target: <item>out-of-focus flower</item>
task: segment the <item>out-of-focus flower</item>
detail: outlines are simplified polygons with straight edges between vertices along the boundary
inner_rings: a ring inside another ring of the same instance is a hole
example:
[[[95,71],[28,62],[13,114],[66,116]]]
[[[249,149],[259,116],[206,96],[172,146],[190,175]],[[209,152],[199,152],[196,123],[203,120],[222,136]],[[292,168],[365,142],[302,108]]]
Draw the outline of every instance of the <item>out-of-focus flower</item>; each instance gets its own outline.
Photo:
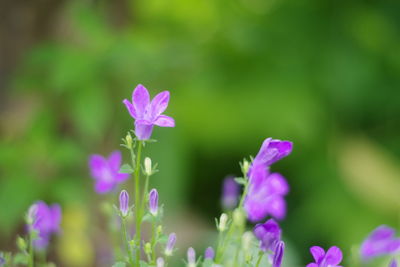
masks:
[[[310,251],[315,261],[315,263],[310,263],[305,267],[342,267],[339,265],[342,260],[343,254],[342,256],[342,252],[339,247],[333,246],[325,253],[324,249],[318,246],[314,246],[310,248]]]
[[[275,249],[273,258],[272,267],[280,267],[282,263],[284,253],[285,245],[283,241],[279,241],[276,246]]]
[[[190,247],[187,252],[188,267],[195,267],[196,265],[196,255],[195,250],[191,247]]]
[[[168,105],[169,99],[169,91],[164,91],[156,95],[150,103],[150,96],[148,91],[143,85],[139,84],[133,92],[132,97],[132,103],[125,99],[123,102],[127,108],[130,114],[135,120],[135,133],[138,140],[148,140],[151,136],[154,125],[165,127],[174,127],[175,125],[174,119],[170,117],[165,115],[160,115],[164,112]]]
[[[213,260],[215,255],[214,249],[212,247],[208,247],[205,251],[204,257],[205,259],[209,259]]]
[[[269,166],[290,154],[292,152],[293,144],[292,142],[288,141],[282,141],[277,139],[267,138],[263,143],[260,149],[260,150],[256,156],[253,161],[253,165],[258,165],[260,164],[265,166]]]
[[[284,197],[289,192],[289,186],[285,178],[280,173],[273,173],[269,174],[268,169],[262,165],[255,165],[252,169],[248,192],[245,199],[244,205],[249,221],[256,222],[262,220],[268,215],[270,215],[279,220],[284,218],[286,214],[286,203]]]
[[[175,233],[171,233],[168,238],[168,239],[164,253],[167,256],[171,256],[173,254],[173,250],[176,242],[176,235]]]
[[[165,263],[163,258],[162,257],[158,257],[160,258],[157,258],[157,267],[164,267]]]
[[[158,193],[156,189],[152,189],[149,194],[149,207],[150,213],[154,216],[156,216],[158,211]]]
[[[0,267],[4,265],[5,265],[6,261],[5,260],[1,255],[0,258]]]
[[[363,260],[369,260],[375,257],[387,254],[392,254],[396,253],[400,251],[400,238],[396,238],[394,229],[385,225],[381,225],[374,230],[364,241],[361,246],[360,251],[361,256]]]
[[[34,247],[40,250],[46,248],[49,242],[51,235],[60,231],[61,213],[61,209],[58,204],[54,204],[49,206],[42,201],[38,201],[31,206],[29,210],[35,210],[33,215],[33,219],[32,224],[28,225],[28,231],[35,231],[37,234],[36,238],[33,242]]]
[[[388,267],[398,267],[397,261],[395,259],[391,259],[393,260],[389,263]]]
[[[108,159],[100,155],[91,155],[89,159],[89,165],[92,178],[95,179],[95,192],[102,194],[107,193],[114,189],[116,185],[124,181],[129,178],[129,174],[119,173],[120,168],[122,159],[121,152],[119,151],[115,151],[111,153]]]
[[[119,197],[120,209],[120,211],[123,217],[126,217],[128,215],[129,209],[129,195],[127,191],[126,190],[122,190]]]
[[[278,243],[281,239],[281,229],[277,222],[273,219],[269,219],[269,220],[262,224],[257,224],[254,228],[253,232],[257,239],[260,240],[260,248],[264,251],[270,251],[274,252],[276,247]]]
[[[240,194],[240,188],[238,184],[235,181],[233,177],[229,176],[224,179],[223,185],[223,189],[221,203],[223,208],[226,209],[231,209],[235,208],[238,202],[239,192]]]

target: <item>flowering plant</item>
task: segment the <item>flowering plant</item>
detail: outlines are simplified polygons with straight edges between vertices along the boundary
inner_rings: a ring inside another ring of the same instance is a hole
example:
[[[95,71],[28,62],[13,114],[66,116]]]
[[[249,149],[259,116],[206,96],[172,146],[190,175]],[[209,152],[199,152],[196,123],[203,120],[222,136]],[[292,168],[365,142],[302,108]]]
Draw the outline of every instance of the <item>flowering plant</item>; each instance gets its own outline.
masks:
[[[123,101],[129,113],[135,121],[133,130],[128,132],[121,145],[130,152],[130,163],[122,164],[122,155],[120,151],[114,151],[107,157],[93,155],[89,157],[89,169],[94,182],[94,190],[100,194],[106,194],[117,190],[118,186],[132,177],[134,184],[134,191],[122,190],[119,195],[119,203],[114,203],[115,211],[114,215],[118,217],[119,227],[117,231],[121,236],[123,251],[122,255],[115,254],[112,260],[112,267],[130,266],[141,267],[155,266],[160,267],[167,266],[174,255],[177,237],[175,233],[165,233],[162,224],[163,209],[159,204],[159,195],[157,189],[150,189],[150,178],[159,170],[149,157],[142,159],[142,151],[146,144],[152,143],[151,137],[154,126],[175,127],[175,119],[162,114],[167,108],[170,95],[168,91],[161,92],[150,101],[150,94],[144,86],[138,85],[132,95],[132,103],[128,99]],[[204,257],[198,257],[192,247],[188,248],[185,263],[187,267],[255,266],[266,266],[279,267],[284,265],[285,243],[282,230],[278,222],[286,217],[286,202],[285,197],[289,192],[289,185],[285,177],[279,173],[270,171],[273,164],[292,153],[293,142],[267,138],[263,143],[256,157],[251,160],[244,159],[240,164],[242,173],[241,177],[229,177],[224,180],[223,192],[221,200],[224,211],[216,222],[218,237],[216,244],[207,248],[204,253]],[[26,216],[27,236],[17,238],[19,253],[0,253],[0,266],[49,266],[45,259],[38,260],[35,256],[41,251],[45,251],[49,245],[52,235],[60,233],[61,209],[58,204],[48,205],[42,201],[38,201],[29,208]],[[369,235],[363,243],[360,250],[361,259],[365,263],[376,257],[391,255],[390,267],[398,266],[395,257],[400,251],[400,238],[395,237],[395,230],[386,226],[380,226]],[[341,249],[333,245],[326,251],[320,246],[311,246],[310,251],[314,260],[306,267],[340,267],[343,256]],[[142,238],[143,227],[145,223],[152,225],[149,239]],[[247,220],[252,223],[257,223],[251,232],[247,230]],[[132,220],[135,231],[131,232]],[[129,194],[133,194],[132,202]]]

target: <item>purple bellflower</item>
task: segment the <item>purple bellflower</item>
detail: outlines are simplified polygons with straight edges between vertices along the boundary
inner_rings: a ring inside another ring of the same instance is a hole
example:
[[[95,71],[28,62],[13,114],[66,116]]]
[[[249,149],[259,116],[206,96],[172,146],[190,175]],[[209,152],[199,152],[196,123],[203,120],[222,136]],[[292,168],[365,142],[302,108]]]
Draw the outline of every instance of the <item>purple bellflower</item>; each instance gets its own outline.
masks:
[[[129,195],[127,191],[126,190],[122,190],[119,197],[120,209],[120,211],[123,217],[126,217],[128,215],[129,209]]]
[[[253,161],[253,165],[258,165],[260,164],[265,166],[269,166],[290,154],[292,152],[293,144],[292,142],[288,141],[282,141],[277,139],[267,138],[263,143],[260,149],[260,150],[256,156]]]
[[[289,192],[289,186],[285,178],[279,173],[270,173],[266,167],[262,165],[254,165],[251,172],[249,188],[245,200],[244,205],[248,218],[252,222],[256,222],[262,220],[268,215],[270,215],[279,220],[283,219],[286,214],[286,203],[284,197]]]
[[[229,210],[235,208],[238,203],[238,200],[240,191],[240,187],[236,182],[232,176],[229,176],[224,179],[223,184],[223,189],[221,203],[223,208],[227,210]]]
[[[32,217],[32,224],[28,227],[28,231],[37,231],[37,238],[33,242],[34,248],[41,250],[46,248],[50,240],[52,234],[60,232],[61,212],[61,208],[58,204],[54,204],[49,206],[42,201],[38,201],[29,209],[33,214],[27,215]]]
[[[281,239],[281,229],[277,222],[273,219],[269,219],[269,220],[262,224],[258,224],[255,226],[253,231],[255,236],[260,242],[260,248],[264,251],[275,251],[275,249],[278,243]]]
[[[149,194],[149,207],[150,213],[154,216],[156,216],[158,211],[158,193],[156,189],[152,189]]]
[[[209,259],[213,260],[215,255],[214,249],[212,247],[208,247],[205,251],[204,257],[205,259]]]
[[[168,116],[162,114],[166,109],[168,105],[169,99],[169,91],[164,91],[156,95],[150,103],[150,96],[148,90],[144,86],[139,84],[133,92],[132,97],[132,103],[125,99],[123,102],[127,108],[130,114],[135,120],[135,133],[138,140],[146,140],[150,139],[154,125],[162,127],[174,127],[175,125],[174,119]]]
[[[284,253],[285,245],[283,241],[279,241],[276,246],[275,249],[272,263],[272,267],[280,267],[282,263]]]
[[[167,256],[171,256],[173,252],[174,247],[176,242],[176,235],[175,233],[171,233],[168,238],[168,239],[165,250],[164,254]]]
[[[129,178],[129,174],[119,173],[120,168],[122,159],[121,152],[119,151],[115,151],[111,153],[108,159],[100,155],[91,155],[89,160],[89,164],[91,175],[95,181],[95,192],[102,194],[107,193],[111,191],[115,188],[117,184],[124,182],[125,180]]]
[[[397,261],[394,259],[389,263],[388,267],[398,267]]]
[[[374,230],[364,241],[361,246],[360,251],[362,259],[366,261],[379,256],[387,254],[392,254],[400,252],[400,238],[396,238],[394,229],[385,225],[381,225]]]
[[[324,249],[318,246],[314,246],[310,248],[310,251],[315,261],[315,263],[310,263],[305,267],[343,267],[339,265],[342,260],[343,254],[342,256],[342,252],[339,247],[333,246],[325,253]]]

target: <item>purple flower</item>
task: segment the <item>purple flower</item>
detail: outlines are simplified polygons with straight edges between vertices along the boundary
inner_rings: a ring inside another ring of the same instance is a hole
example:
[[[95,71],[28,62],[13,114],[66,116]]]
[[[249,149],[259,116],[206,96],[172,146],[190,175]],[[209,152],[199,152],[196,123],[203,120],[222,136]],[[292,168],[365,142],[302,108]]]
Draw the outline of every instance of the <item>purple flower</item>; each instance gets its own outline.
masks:
[[[273,219],[269,219],[269,220],[262,224],[257,224],[254,228],[253,232],[256,237],[260,242],[260,248],[264,251],[275,251],[275,249],[278,243],[281,239],[281,229],[277,222]]]
[[[149,207],[150,213],[154,216],[156,216],[158,211],[158,193],[156,189],[152,189],[149,194]]]
[[[175,233],[171,233],[168,238],[168,239],[165,250],[164,254],[167,256],[171,256],[173,252],[174,247],[176,242],[176,235]]]
[[[272,267],[280,267],[282,263],[285,246],[284,242],[283,241],[279,241],[276,246],[274,253],[272,265]]]
[[[208,247],[205,251],[204,259],[205,257],[205,259],[209,259],[213,260],[215,255],[214,249],[212,247]]]
[[[360,252],[363,260],[369,260],[375,257],[387,254],[393,254],[400,251],[400,238],[396,238],[394,229],[384,225],[381,225],[374,230],[364,241],[361,246]]]
[[[286,203],[284,197],[289,192],[289,186],[285,178],[280,173],[269,173],[268,169],[262,165],[253,165],[251,173],[248,192],[245,199],[244,205],[249,221],[256,222],[262,220],[268,215],[270,215],[280,220],[284,218],[286,214]]]
[[[135,120],[135,131],[136,137],[140,140],[148,140],[152,134],[153,126],[155,125],[163,127],[174,127],[175,125],[174,119],[170,117],[165,115],[160,115],[164,112],[168,105],[169,99],[169,91],[164,91],[156,95],[151,102],[148,90],[144,86],[139,84],[133,92],[132,97],[132,104],[126,98],[123,102],[126,106],[130,114]]]
[[[0,257],[0,267],[4,265],[6,263],[5,259],[1,256]]]
[[[325,253],[324,249],[318,246],[314,246],[310,248],[310,251],[315,261],[315,263],[310,263],[305,267],[342,267],[339,265],[342,260],[342,252],[339,247],[333,246]]]
[[[119,171],[122,159],[120,151],[115,151],[111,153],[108,159],[100,155],[91,155],[89,160],[89,164],[91,175],[95,180],[95,192],[102,194],[107,193],[114,189],[118,183],[122,183],[124,181],[129,178],[129,174],[119,173]]]
[[[389,264],[389,266],[387,267],[397,267],[398,265],[397,266],[397,262],[394,258]]]
[[[163,258],[162,257],[158,257],[160,258],[157,258],[157,267],[164,267],[165,262]]]
[[[187,256],[188,264],[189,267],[196,266],[196,255],[195,250],[191,247],[190,247],[187,252]]]
[[[61,213],[61,209],[59,205],[55,204],[48,206],[42,201],[38,201],[29,209],[33,214],[28,215],[32,217],[32,225],[28,226],[28,231],[37,231],[37,238],[33,242],[34,247],[38,249],[44,249],[48,245],[51,235],[60,231]]]
[[[261,164],[267,166],[269,166],[290,154],[292,151],[293,143],[289,141],[282,141],[277,139],[267,138],[263,143],[260,150],[257,155],[254,159],[253,161],[253,165],[256,165]]]
[[[119,197],[120,209],[120,211],[123,217],[126,217],[128,215],[129,209],[129,195],[127,191],[126,190],[122,190]]]
[[[234,209],[237,204],[240,191],[240,187],[239,186],[235,181],[233,177],[229,176],[224,179],[223,185],[223,189],[221,202],[224,209]]]

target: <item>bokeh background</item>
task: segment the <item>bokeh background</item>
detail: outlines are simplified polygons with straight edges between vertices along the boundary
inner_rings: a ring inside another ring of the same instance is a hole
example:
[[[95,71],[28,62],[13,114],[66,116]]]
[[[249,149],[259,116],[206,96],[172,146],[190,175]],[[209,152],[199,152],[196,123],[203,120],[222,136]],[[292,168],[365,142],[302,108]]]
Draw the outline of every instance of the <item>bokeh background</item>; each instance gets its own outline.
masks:
[[[204,0],[200,1],[166,0],[70,0],[7,0],[0,4],[0,250],[15,250],[15,236],[24,232],[23,216],[30,204],[37,199],[61,203],[64,214],[63,232],[54,242],[48,257],[60,266],[100,266],[103,255],[107,255],[107,227],[101,212],[102,202],[116,197],[95,195],[87,166],[88,155],[92,153],[108,154],[119,147],[120,140],[134,124],[122,103],[138,83],[144,84],[153,95],[162,90],[171,91],[171,101],[166,113],[176,119],[176,128],[156,128],[153,137],[159,141],[146,147],[146,154],[159,164],[160,171],[151,182],[159,191],[166,213],[166,232],[178,232],[179,253],[183,254],[189,245],[201,249],[214,242],[214,218],[220,214],[220,188],[223,178],[229,174],[240,175],[239,160],[255,154],[266,137],[292,140],[295,144],[293,154],[272,167],[283,174],[290,183],[291,191],[288,197],[288,214],[282,225],[288,245],[289,266],[302,266],[311,260],[308,249],[311,245],[340,246],[345,253],[345,266],[353,266],[358,245],[371,230],[381,224],[400,227],[400,2],[395,0],[380,1],[358,0]]]

